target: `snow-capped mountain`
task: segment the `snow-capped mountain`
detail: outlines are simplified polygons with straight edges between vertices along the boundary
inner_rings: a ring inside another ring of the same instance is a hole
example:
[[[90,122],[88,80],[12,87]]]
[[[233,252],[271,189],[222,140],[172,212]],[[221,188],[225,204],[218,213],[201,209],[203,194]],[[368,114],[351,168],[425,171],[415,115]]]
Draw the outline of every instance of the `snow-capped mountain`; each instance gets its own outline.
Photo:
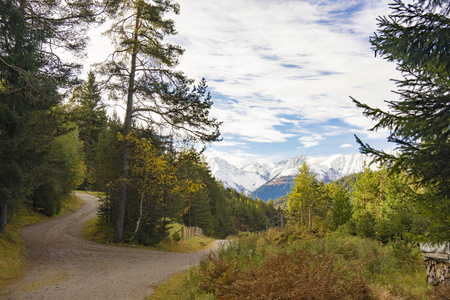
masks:
[[[219,180],[227,187],[242,191],[246,194],[250,194],[263,185],[274,180],[288,177],[292,178],[296,176],[303,162],[306,162],[310,168],[316,175],[317,180],[326,182],[338,179],[348,175],[358,173],[363,171],[364,164],[369,165],[370,158],[365,155],[359,154],[352,154],[350,155],[334,155],[327,157],[314,157],[301,155],[275,163],[272,162],[268,163],[248,162],[239,168],[218,157],[208,158],[207,162],[214,177]]]

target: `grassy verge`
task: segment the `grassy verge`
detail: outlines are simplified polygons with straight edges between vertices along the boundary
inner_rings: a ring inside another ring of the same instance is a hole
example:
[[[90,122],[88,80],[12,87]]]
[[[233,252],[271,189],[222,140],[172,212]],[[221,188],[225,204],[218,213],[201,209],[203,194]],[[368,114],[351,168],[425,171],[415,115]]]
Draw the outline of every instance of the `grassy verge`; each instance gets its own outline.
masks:
[[[73,191],[77,193],[82,193],[92,195],[96,197],[101,197],[105,194],[104,193],[92,191],[76,190],[77,191]]]
[[[83,237],[88,240],[99,243],[108,244],[114,244],[120,246],[139,248],[158,251],[185,253],[197,251],[210,248],[213,244],[215,240],[204,236],[199,236],[190,238],[184,241],[176,241],[171,238],[166,239],[154,246],[144,246],[136,244],[122,244],[118,245],[113,242],[113,234],[114,236],[113,228],[103,226],[98,222],[98,218],[96,217],[86,223],[86,225],[83,231]],[[169,231],[170,235],[179,230],[181,225],[175,223],[173,227]]]
[[[340,234],[319,235],[305,232],[292,227],[284,230],[272,230],[262,235],[248,234],[232,238],[236,241],[226,249],[221,249],[217,254],[202,261],[198,267],[193,268],[188,272],[171,279],[159,287],[151,299],[249,299],[253,298],[276,299],[293,299],[297,298],[322,299],[448,299],[450,289],[440,288],[435,291],[426,282],[426,270],[417,246],[402,242],[397,242],[385,245],[373,240]]]
[[[25,205],[22,205],[14,211],[12,218],[8,221],[6,233],[0,234],[0,290],[5,286],[22,275],[26,267],[26,251],[24,241],[19,237],[20,229],[26,226],[43,222],[52,219],[35,211]],[[83,206],[84,202],[80,199],[70,194],[70,197],[64,201],[59,215],[52,218],[67,214],[77,210]]]
[[[197,273],[192,270],[188,270],[177,274],[171,277],[165,282],[157,287],[156,291],[152,295],[145,299],[150,300],[174,300],[178,299],[207,300],[211,300],[215,299],[214,295],[200,291],[198,287],[199,278]],[[192,282],[196,282],[198,284],[192,284]]]

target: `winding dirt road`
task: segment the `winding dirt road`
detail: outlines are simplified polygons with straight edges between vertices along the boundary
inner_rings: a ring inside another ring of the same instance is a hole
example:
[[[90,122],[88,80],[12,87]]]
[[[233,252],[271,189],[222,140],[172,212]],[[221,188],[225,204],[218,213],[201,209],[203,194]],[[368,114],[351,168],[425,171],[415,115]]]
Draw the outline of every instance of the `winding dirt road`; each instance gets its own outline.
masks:
[[[0,299],[142,299],[151,294],[157,286],[173,274],[189,268],[192,264],[197,264],[202,257],[211,251],[207,250],[193,253],[170,253],[110,246],[98,244],[84,240],[81,233],[84,224],[89,220],[94,217],[98,203],[95,197],[85,194],[76,194],[87,203],[83,208],[72,214],[43,223],[28,227],[21,233],[26,243],[29,265],[24,278],[0,291]]]

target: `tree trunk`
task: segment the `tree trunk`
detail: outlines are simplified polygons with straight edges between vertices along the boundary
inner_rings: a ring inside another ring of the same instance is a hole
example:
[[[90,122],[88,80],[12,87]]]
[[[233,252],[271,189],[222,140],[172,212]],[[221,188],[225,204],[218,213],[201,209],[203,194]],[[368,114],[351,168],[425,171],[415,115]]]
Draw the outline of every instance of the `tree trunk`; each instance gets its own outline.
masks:
[[[0,207],[0,233],[2,233],[6,232],[7,214],[7,204],[1,204]]]
[[[303,228],[304,225],[303,214],[303,203],[300,207],[300,222]]]
[[[143,208],[144,192],[142,192],[141,197],[140,206],[139,213],[140,211],[139,217],[137,221],[135,230],[133,235],[130,239],[130,241],[133,240],[139,229],[141,220],[142,218],[143,212]]]
[[[312,226],[312,209],[313,205],[312,200],[310,200],[309,207],[308,222],[308,229],[311,230]]]
[[[123,181],[120,193],[117,209],[117,213],[115,223],[115,241],[118,242],[122,241],[126,206],[128,179],[128,171],[130,156],[130,149],[129,135],[131,131],[133,108],[133,102],[136,67],[136,58],[138,50],[138,31],[140,24],[140,10],[138,7],[137,10],[134,34],[134,42],[133,51],[131,57],[131,65],[129,79],[127,98],[127,105],[124,128],[123,134],[125,138],[123,149],[122,162],[122,168],[121,177]]]

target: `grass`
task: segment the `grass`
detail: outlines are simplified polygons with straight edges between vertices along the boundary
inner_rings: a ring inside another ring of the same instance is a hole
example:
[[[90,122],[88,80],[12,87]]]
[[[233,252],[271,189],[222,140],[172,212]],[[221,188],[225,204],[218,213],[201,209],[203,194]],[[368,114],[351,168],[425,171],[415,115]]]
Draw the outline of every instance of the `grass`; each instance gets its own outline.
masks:
[[[98,221],[98,217],[96,216],[87,222],[84,228],[82,233],[84,238],[90,241],[103,244],[112,244],[113,242],[113,234],[114,236],[113,228],[110,228],[105,226],[101,226],[99,222]]]
[[[87,222],[83,232],[83,237],[88,240],[99,243],[108,244],[112,244],[120,246],[138,248],[158,251],[182,253],[196,252],[197,251],[207,249],[211,247],[215,241],[215,239],[203,236],[192,237],[184,241],[176,241],[172,238],[168,238],[153,246],[144,246],[137,244],[130,243],[130,244],[122,243],[124,244],[118,244],[114,243],[113,238],[114,233],[113,228],[105,226],[98,222],[98,217],[95,217]],[[176,232],[181,228],[181,224],[173,224],[174,226],[169,230],[169,234],[172,234]]]
[[[27,226],[47,221],[53,218],[70,213],[79,209],[84,205],[83,201],[71,194],[62,204],[62,206],[60,214],[51,218],[37,212],[28,207],[24,204],[15,209],[12,216],[7,224],[7,228],[5,233],[0,234],[0,290],[5,286],[22,276],[27,265],[25,244],[20,237],[20,229]]]
[[[201,262],[200,266],[171,279],[159,287],[151,299],[307,299],[449,299],[449,288],[439,288],[435,290],[426,283],[426,270],[417,246],[402,242],[397,242],[385,245],[373,240],[341,234],[317,234],[305,232],[293,226],[282,230],[271,230],[262,235],[252,234],[240,234],[227,249],[221,249],[216,256],[211,256]]]
[[[104,193],[100,192],[92,191],[76,190],[74,192],[78,193],[82,193],[92,195],[96,197],[100,197],[104,196]]]
[[[148,300],[170,300],[181,299],[204,300],[211,300],[215,299],[214,295],[204,292],[200,291],[198,288],[198,284],[190,284],[194,281],[199,281],[200,279],[197,274],[191,270],[187,270],[177,274],[171,277],[165,282],[158,286],[155,292],[151,296],[146,298]],[[196,278],[192,277],[196,275]]]

